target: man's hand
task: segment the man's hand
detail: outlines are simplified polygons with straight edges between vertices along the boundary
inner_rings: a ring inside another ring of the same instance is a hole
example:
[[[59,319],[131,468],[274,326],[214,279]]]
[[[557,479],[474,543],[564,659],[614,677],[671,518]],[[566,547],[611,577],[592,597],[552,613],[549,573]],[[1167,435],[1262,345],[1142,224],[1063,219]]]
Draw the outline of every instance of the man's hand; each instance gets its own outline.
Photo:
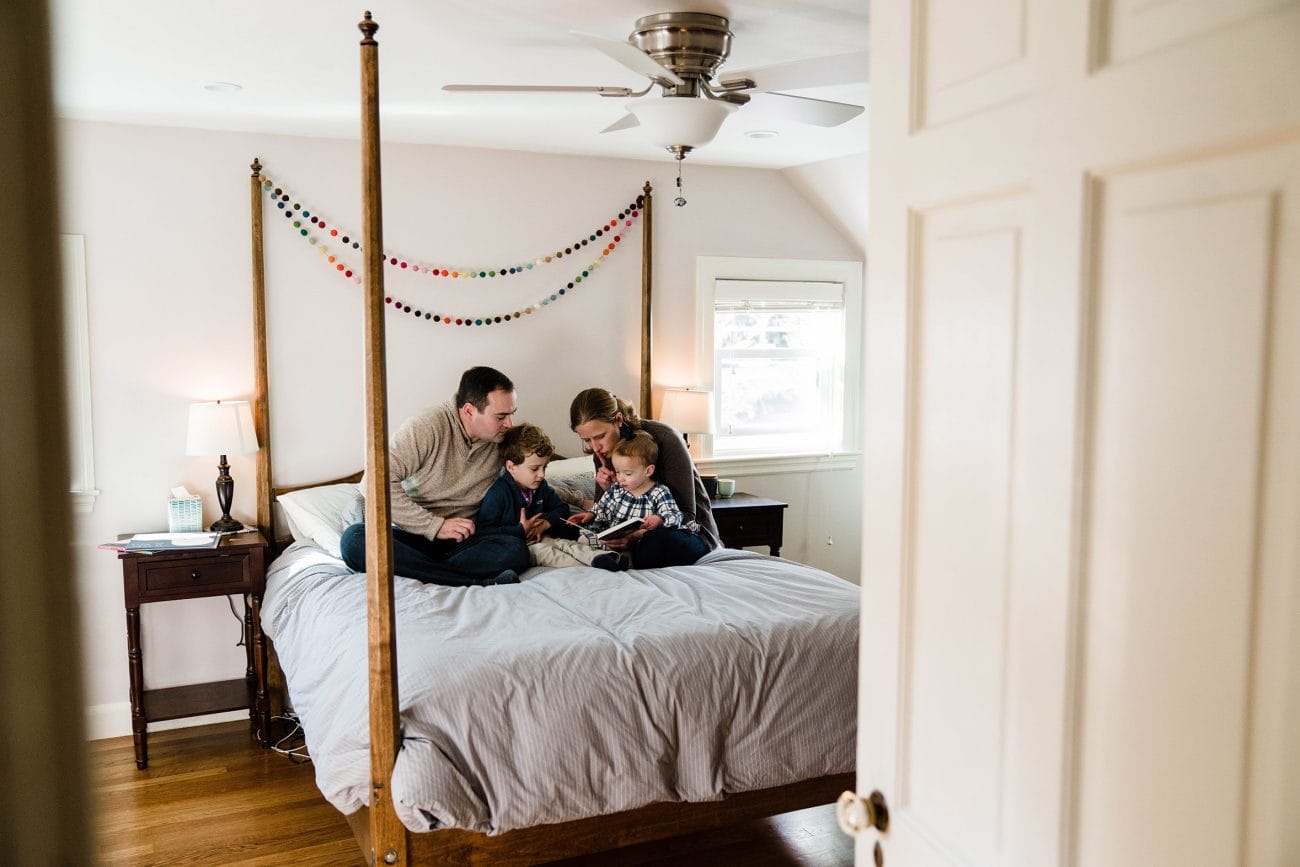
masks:
[[[435,538],[460,542],[464,541],[475,533],[475,525],[473,519],[463,518],[445,518],[437,532]]]

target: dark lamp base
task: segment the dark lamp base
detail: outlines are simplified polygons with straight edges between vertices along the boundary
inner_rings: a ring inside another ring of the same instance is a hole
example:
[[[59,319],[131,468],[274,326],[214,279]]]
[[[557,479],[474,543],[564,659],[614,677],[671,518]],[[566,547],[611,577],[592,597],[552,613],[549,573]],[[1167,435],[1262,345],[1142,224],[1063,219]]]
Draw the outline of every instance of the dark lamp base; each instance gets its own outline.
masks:
[[[225,516],[213,523],[210,527],[210,532],[236,532],[244,529],[244,525],[239,521],[227,516]]]

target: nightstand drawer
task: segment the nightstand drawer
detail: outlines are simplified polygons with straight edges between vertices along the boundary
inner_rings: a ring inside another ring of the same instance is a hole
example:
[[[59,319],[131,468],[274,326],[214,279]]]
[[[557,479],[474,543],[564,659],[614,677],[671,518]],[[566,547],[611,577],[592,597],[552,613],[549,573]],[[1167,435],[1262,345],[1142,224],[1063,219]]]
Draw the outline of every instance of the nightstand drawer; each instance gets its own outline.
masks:
[[[730,515],[718,522],[720,533],[729,546],[742,547],[774,544],[780,546],[783,527],[783,517],[780,510],[775,509],[769,511]]]
[[[242,556],[215,556],[204,558],[193,558],[179,561],[173,560],[156,564],[144,563],[139,564],[140,594],[198,588],[209,589],[228,588],[232,590],[241,590],[245,588],[247,559]]]

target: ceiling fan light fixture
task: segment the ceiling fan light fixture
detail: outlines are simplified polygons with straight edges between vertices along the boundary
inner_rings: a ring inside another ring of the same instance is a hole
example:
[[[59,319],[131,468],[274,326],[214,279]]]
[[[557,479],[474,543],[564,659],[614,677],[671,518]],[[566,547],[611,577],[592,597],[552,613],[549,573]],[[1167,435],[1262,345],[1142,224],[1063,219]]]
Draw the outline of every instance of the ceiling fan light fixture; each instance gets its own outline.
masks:
[[[638,100],[628,110],[636,117],[639,127],[654,145],[664,148],[684,147],[693,148],[706,144],[714,138],[728,115],[736,109],[735,105],[717,100],[683,97],[661,97]]]

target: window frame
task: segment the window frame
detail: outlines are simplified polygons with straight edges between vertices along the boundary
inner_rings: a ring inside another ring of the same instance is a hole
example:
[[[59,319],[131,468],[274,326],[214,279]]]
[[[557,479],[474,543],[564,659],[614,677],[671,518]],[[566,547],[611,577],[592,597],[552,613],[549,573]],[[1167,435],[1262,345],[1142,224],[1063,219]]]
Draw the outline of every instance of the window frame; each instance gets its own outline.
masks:
[[[95,482],[91,371],[85,255],[85,236],[76,234],[61,234],[59,238],[63,301],[63,333],[69,450],[69,491],[75,513],[91,513],[100,492]]]
[[[839,460],[859,453],[861,429],[861,370],[863,262],[846,260],[780,259],[737,257],[696,257],[697,383],[713,391],[718,385],[715,381],[714,319],[717,281],[741,281],[801,283],[840,283],[843,288],[844,318],[844,387],[842,413],[841,447],[833,452],[820,451],[810,452],[782,451],[766,454],[715,454],[713,436],[701,436],[699,462],[702,469],[724,468],[734,472],[738,464],[753,464],[771,471],[805,468],[837,469],[857,461]]]

